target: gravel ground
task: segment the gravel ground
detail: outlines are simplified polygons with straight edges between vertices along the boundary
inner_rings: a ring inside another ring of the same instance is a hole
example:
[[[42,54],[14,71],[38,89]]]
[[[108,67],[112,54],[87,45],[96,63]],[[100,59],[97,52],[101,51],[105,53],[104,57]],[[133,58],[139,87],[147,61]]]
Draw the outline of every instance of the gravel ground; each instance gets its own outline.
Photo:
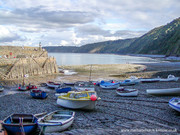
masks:
[[[70,128],[64,132],[47,134],[48,135],[67,134],[72,135],[77,134],[90,135],[95,134],[99,135],[118,134],[127,134],[131,135],[138,134],[145,134],[149,135],[153,133],[158,135],[165,134],[171,134],[175,135],[180,133],[180,114],[168,106],[168,101],[174,96],[163,96],[159,97],[151,96],[146,94],[146,89],[151,88],[171,88],[180,87],[180,81],[176,82],[170,82],[166,83],[162,82],[154,83],[143,83],[133,86],[125,86],[131,88],[135,88],[139,90],[139,94],[138,97],[121,97],[116,94],[115,90],[105,90],[100,88],[97,86],[95,87],[99,97],[101,97],[101,101],[98,102],[95,111],[74,110],[76,113],[74,122]],[[6,117],[13,113],[28,113],[35,114],[45,112],[50,112],[56,110],[65,110],[56,104],[55,91],[51,89],[45,87],[42,89],[46,89],[48,93],[48,98],[43,100],[37,99],[32,99],[29,94],[29,91],[25,92],[17,92],[14,88],[8,89],[7,87],[5,91],[12,92],[10,95],[3,95],[3,93],[0,94],[0,110],[1,108],[0,119],[2,120]]]

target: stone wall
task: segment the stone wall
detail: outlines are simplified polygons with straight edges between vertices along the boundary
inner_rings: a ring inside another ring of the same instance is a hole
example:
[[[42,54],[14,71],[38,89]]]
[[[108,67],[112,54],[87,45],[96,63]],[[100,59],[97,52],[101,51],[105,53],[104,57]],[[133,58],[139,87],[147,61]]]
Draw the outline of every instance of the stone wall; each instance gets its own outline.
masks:
[[[54,74],[58,73],[58,68],[56,63],[56,59],[52,57],[43,57],[33,58],[29,57],[31,58],[22,58],[10,59],[6,59],[9,65],[4,66],[0,66],[0,78],[3,79],[19,79],[24,78],[22,77],[26,75],[29,76],[37,76],[41,75]],[[2,64],[5,64],[6,61],[2,61],[5,62]],[[10,62],[11,60],[11,64],[9,64]]]

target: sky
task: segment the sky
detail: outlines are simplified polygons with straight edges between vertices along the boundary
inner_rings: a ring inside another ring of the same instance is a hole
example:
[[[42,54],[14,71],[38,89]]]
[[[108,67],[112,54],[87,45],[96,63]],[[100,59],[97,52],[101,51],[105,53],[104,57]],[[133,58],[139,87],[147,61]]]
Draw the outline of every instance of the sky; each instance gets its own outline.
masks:
[[[180,0],[89,0],[91,1],[83,0],[0,0],[0,45],[23,46],[39,46],[40,41],[42,46],[81,46],[90,43],[100,42],[110,40],[125,39],[130,38],[139,37],[156,27],[164,25],[179,17],[180,13]]]

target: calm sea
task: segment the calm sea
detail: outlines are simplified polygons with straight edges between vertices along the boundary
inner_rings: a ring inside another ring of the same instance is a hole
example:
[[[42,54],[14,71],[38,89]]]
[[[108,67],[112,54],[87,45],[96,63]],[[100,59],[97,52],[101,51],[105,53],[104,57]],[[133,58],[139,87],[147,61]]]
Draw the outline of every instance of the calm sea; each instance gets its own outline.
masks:
[[[97,54],[79,53],[49,53],[48,52],[49,56],[54,56],[56,58],[58,66],[59,65],[78,65],[95,64],[118,64],[135,63],[151,63],[160,62],[160,61],[146,57],[139,57],[123,55],[105,54]]]

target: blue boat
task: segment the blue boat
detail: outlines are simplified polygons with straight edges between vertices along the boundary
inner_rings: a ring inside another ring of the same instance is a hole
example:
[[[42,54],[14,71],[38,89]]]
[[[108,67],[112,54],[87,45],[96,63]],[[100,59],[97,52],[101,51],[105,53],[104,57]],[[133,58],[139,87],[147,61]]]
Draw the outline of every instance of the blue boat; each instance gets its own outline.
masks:
[[[66,93],[70,91],[71,91],[71,87],[58,87],[60,88],[56,88],[56,92],[59,93]]]
[[[39,89],[32,89],[30,93],[30,95],[34,98],[44,99],[47,98],[48,94],[44,91]]]
[[[101,88],[106,89],[115,89],[119,87],[119,82],[117,83],[110,81],[112,82],[109,82],[101,81],[100,86]]]
[[[13,114],[4,119],[2,125],[4,129],[5,129],[8,134],[9,135],[27,134],[30,134],[36,130],[37,130],[38,127],[37,122],[38,119],[33,115],[31,114]]]

